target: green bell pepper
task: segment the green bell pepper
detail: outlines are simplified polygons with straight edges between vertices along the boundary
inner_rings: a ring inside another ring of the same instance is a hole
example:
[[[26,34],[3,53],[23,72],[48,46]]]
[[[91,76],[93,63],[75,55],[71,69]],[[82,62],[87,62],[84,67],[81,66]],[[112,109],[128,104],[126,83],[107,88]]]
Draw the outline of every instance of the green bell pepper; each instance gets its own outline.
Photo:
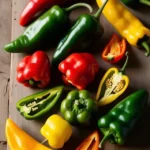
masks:
[[[126,140],[127,136],[135,125],[137,121],[141,115],[148,101],[149,94],[148,93],[145,89],[141,89],[133,93],[127,97],[122,101],[115,106],[109,113],[98,120],[98,126],[103,134],[104,134],[104,137],[101,142],[99,146],[101,147],[104,142],[107,139],[111,141],[109,142],[120,144],[124,144],[125,140]]]
[[[34,51],[38,49],[42,49],[43,48],[42,45],[49,44],[50,41],[52,45],[55,41],[58,41],[64,34],[67,30],[69,26],[70,18],[69,20],[69,15],[72,10],[78,7],[84,6],[91,10],[92,9],[91,6],[85,3],[78,3],[66,8],[60,8],[60,7],[56,5],[47,11],[30,25],[21,36],[17,38],[17,39],[6,45],[5,45],[4,49],[8,52],[15,53],[22,53]]]
[[[128,6],[135,7],[139,4],[144,4],[148,6],[150,6],[150,0],[121,0],[124,4]]]
[[[58,86],[35,94],[28,96],[18,101],[16,104],[17,109],[21,114],[23,116],[27,119],[31,120],[33,119],[37,119],[42,116],[50,110],[57,102],[62,94],[64,87],[62,86]]]
[[[103,10],[108,0],[106,0],[102,7],[92,16],[88,14],[81,14],[77,20],[65,36],[59,43],[54,53],[52,60],[52,66],[56,66],[62,61],[69,55],[73,52],[78,50],[80,53],[83,49],[84,50],[89,47],[103,35],[104,31],[103,27],[102,26],[99,22],[99,17]]]
[[[61,105],[60,110],[63,116],[69,123],[74,124],[87,124],[91,118],[92,114],[93,113],[97,110],[97,106],[94,100],[90,97],[90,93],[88,91],[84,90],[79,90],[81,91],[75,90],[73,90],[69,92],[66,98],[62,101]]]

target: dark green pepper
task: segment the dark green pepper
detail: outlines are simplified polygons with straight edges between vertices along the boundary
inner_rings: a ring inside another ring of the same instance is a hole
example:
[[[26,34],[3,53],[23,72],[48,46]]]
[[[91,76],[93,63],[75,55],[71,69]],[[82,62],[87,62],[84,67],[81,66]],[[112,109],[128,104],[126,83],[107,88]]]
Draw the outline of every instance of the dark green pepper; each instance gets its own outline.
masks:
[[[52,65],[56,66],[70,54],[74,51],[79,51],[84,50],[93,44],[93,42],[94,42],[101,37],[104,31],[103,27],[102,26],[99,22],[99,17],[108,0],[106,0],[103,6],[97,11],[95,15],[92,16],[88,14],[84,14],[80,15],[76,22],[68,32],[65,37],[61,40],[57,47],[55,52],[54,53],[52,61]]]
[[[100,144],[100,148],[106,139],[110,140],[110,142],[120,144],[124,144],[125,140],[126,140],[127,136],[131,130],[132,130],[135,125],[137,121],[141,115],[148,101],[148,99],[149,95],[147,91],[143,89],[141,89],[133,93],[127,97],[122,101],[115,106],[108,114],[98,120],[98,126],[104,135],[104,137],[101,142]]]
[[[144,4],[150,6],[150,0],[121,0],[124,4],[128,6],[135,7],[139,4]]]
[[[34,94],[30,96],[28,96],[22,99],[17,102],[16,106],[19,112],[27,119],[36,119],[40,117],[49,111],[57,102],[62,94],[64,87],[62,86],[58,86],[45,91]]]
[[[66,99],[63,100],[61,104],[60,110],[63,116],[69,123],[74,124],[84,124],[88,123],[88,122],[91,118],[92,113],[94,113],[95,112],[97,108],[96,104],[92,98],[90,97],[90,93],[88,91],[84,90],[79,90],[81,91],[76,90],[72,90],[74,91],[69,92],[66,98]]]
[[[15,40],[5,46],[4,48],[7,52],[16,53],[20,53],[31,52],[36,50],[42,48],[41,46],[47,44],[45,43],[51,42],[52,45],[53,43],[53,42],[60,39],[64,34],[67,30],[69,26],[70,18],[69,20],[69,15],[72,10],[78,7],[84,6],[91,10],[92,10],[91,6],[85,3],[78,3],[66,8],[60,8],[60,7],[56,5],[47,11],[34,22],[28,27],[22,35]]]

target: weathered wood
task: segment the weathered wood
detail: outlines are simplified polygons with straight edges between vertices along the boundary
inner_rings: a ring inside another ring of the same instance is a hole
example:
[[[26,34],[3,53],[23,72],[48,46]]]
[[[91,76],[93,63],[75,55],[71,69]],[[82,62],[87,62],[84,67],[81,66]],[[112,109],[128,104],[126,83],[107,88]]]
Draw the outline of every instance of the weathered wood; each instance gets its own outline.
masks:
[[[5,123],[8,116],[8,108],[9,102],[8,104],[9,94],[9,87],[10,69],[10,54],[3,51],[3,46],[10,41],[11,35],[11,1],[9,0],[1,0],[0,3],[0,150],[6,150],[6,146],[5,129]]]

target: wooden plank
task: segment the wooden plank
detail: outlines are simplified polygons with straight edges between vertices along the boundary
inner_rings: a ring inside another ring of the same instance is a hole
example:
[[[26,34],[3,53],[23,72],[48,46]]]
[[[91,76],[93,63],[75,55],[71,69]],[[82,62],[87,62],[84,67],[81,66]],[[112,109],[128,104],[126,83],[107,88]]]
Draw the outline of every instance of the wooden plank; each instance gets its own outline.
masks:
[[[11,71],[10,88],[9,111],[9,117],[13,119],[20,127],[36,139],[40,141],[44,140],[40,133],[40,128],[43,124],[45,121],[45,119],[38,121],[28,121],[23,118],[18,112],[15,105],[18,100],[28,95],[35,93],[37,91],[24,87],[16,82],[16,67],[20,61],[25,55],[26,54],[12,54],[11,57]],[[130,91],[125,93],[128,94],[137,89],[142,87],[148,89],[146,90],[150,91],[150,84],[147,82],[149,78],[150,72],[150,67],[148,62],[150,58],[146,58],[143,53],[143,52],[135,48],[131,48],[129,45],[128,50],[132,52],[130,52],[130,60],[127,71],[127,75],[129,75],[131,80],[130,89],[129,87]],[[20,15],[23,9],[27,2],[26,0],[13,0],[12,19],[12,40],[16,39],[24,30],[24,28],[19,26],[18,22],[19,20]],[[104,46],[108,41],[110,37],[113,32],[114,31],[112,27],[102,15],[101,19],[101,22],[105,29],[105,33],[100,42],[97,46],[98,53],[97,54],[97,60],[99,61],[101,69],[105,71],[106,70],[110,67],[113,66],[101,60],[100,56],[100,52],[104,47]],[[63,149],[66,150],[71,150],[75,148],[75,147],[82,141],[78,139],[81,139],[80,134],[82,135],[88,134],[83,130],[81,131],[74,127],[74,131],[73,135],[69,141],[65,146]],[[140,149],[138,145],[133,146],[135,147],[129,146],[119,147],[114,145],[107,142],[104,146],[105,150],[139,150],[139,149],[144,150],[145,146],[145,145],[148,147],[145,149],[149,150],[149,146],[146,145],[148,143],[146,143],[142,145]],[[145,118],[145,123],[140,124],[138,129],[134,132],[134,138],[138,137],[138,132],[140,128],[145,127],[145,129],[146,130],[142,130],[141,134],[142,136],[143,131],[145,135],[150,134],[148,127],[146,124],[150,122],[150,119],[146,119],[146,117],[149,118],[147,113],[147,115]],[[150,22],[149,17],[150,13],[148,9],[147,10],[143,9],[143,13],[135,12],[136,11],[132,12],[138,15],[138,16],[148,24]],[[73,13],[73,18],[75,18],[83,11],[81,10],[79,11],[75,11],[75,13]],[[141,139],[141,143],[145,143],[144,135],[139,139]],[[47,52],[50,58],[52,52],[50,51],[48,52]],[[135,142],[137,145],[136,141],[133,140],[133,144]],[[149,139],[146,141],[150,143]],[[119,67],[119,64],[115,66]]]
[[[6,146],[5,129],[5,123],[8,116],[8,101],[9,95],[8,97],[9,90],[10,66],[10,54],[3,51],[3,46],[10,41],[11,35],[11,1],[9,0],[1,0],[0,3],[0,84],[1,82],[0,87],[0,150],[6,150]]]

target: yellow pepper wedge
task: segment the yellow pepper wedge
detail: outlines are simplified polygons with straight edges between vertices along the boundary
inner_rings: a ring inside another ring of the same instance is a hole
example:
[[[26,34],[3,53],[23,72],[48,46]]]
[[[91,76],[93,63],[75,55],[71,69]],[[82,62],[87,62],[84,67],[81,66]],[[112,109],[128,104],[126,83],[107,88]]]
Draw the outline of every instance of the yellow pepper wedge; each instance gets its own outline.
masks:
[[[20,128],[9,118],[8,118],[6,122],[6,127],[5,129],[7,141],[9,146],[11,150],[52,150],[48,148],[38,142],[24,131]]]
[[[122,94],[124,93],[127,88],[129,84],[129,78],[125,75],[125,69],[127,65],[128,59],[128,53],[126,53],[127,58],[126,59],[125,63],[121,69],[120,68],[120,72],[117,68],[111,68],[106,72],[101,81],[98,88],[96,96],[96,100],[98,104],[99,107],[109,104],[115,100]]]
[[[126,6],[125,6],[118,0],[109,0],[104,9],[103,12],[104,15],[107,19],[120,34],[121,35],[125,38],[126,38],[128,42],[132,45],[137,47],[141,47],[145,48],[146,52],[145,54],[147,57],[150,53],[150,48],[147,42],[150,36],[150,30],[143,25],[141,21],[128,10]],[[96,0],[99,7],[101,7],[105,1],[106,0]]]
[[[72,128],[70,124],[60,116],[56,114],[55,114],[51,116],[50,116],[47,120],[45,124],[41,129],[41,133],[48,141],[49,145],[53,148],[62,148],[64,145],[69,139],[72,133]]]

